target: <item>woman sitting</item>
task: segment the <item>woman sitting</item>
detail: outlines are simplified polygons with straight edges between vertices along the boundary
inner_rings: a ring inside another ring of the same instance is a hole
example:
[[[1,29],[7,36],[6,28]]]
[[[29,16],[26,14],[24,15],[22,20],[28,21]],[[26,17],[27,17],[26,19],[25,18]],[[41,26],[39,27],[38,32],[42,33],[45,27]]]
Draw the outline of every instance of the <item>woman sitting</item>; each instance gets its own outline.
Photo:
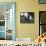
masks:
[[[46,33],[43,33],[43,34],[37,37],[35,41],[38,42],[46,42]]]

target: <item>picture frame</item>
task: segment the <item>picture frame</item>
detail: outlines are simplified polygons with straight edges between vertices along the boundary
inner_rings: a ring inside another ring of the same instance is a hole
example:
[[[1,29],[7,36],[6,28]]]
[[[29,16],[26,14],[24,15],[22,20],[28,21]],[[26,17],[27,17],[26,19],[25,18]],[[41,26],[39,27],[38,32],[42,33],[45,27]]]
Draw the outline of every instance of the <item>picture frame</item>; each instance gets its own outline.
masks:
[[[20,12],[20,23],[34,23],[34,12]]]
[[[46,0],[38,0],[39,2],[39,4],[46,4]]]

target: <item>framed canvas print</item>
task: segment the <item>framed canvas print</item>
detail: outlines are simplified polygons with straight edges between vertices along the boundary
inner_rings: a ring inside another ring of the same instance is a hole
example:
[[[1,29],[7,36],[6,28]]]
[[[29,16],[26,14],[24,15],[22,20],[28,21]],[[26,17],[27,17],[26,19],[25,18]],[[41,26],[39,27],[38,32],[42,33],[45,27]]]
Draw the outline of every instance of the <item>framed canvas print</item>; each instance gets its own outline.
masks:
[[[0,2],[0,40],[15,40],[15,6],[16,8],[15,2]]]
[[[46,32],[46,11],[39,11],[39,34],[42,34]]]
[[[46,4],[46,0],[38,0],[40,4]]]
[[[34,12],[20,12],[20,23],[34,23]]]

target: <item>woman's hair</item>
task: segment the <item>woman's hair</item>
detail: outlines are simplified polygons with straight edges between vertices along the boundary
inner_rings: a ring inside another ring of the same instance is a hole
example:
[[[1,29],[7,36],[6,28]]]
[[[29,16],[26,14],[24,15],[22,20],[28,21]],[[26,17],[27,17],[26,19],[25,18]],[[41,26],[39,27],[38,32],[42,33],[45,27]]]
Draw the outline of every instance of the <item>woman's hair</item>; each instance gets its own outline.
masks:
[[[46,36],[46,32],[45,33],[44,31],[43,36]]]
[[[44,39],[44,42],[46,42],[46,39]]]

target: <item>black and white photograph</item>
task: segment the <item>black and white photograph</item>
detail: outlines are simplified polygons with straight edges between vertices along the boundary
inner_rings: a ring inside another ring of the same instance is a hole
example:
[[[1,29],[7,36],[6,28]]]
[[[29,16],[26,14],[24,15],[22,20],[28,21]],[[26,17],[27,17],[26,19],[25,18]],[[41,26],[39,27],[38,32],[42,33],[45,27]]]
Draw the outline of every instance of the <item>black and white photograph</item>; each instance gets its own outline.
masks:
[[[34,12],[20,12],[20,23],[34,23]]]

